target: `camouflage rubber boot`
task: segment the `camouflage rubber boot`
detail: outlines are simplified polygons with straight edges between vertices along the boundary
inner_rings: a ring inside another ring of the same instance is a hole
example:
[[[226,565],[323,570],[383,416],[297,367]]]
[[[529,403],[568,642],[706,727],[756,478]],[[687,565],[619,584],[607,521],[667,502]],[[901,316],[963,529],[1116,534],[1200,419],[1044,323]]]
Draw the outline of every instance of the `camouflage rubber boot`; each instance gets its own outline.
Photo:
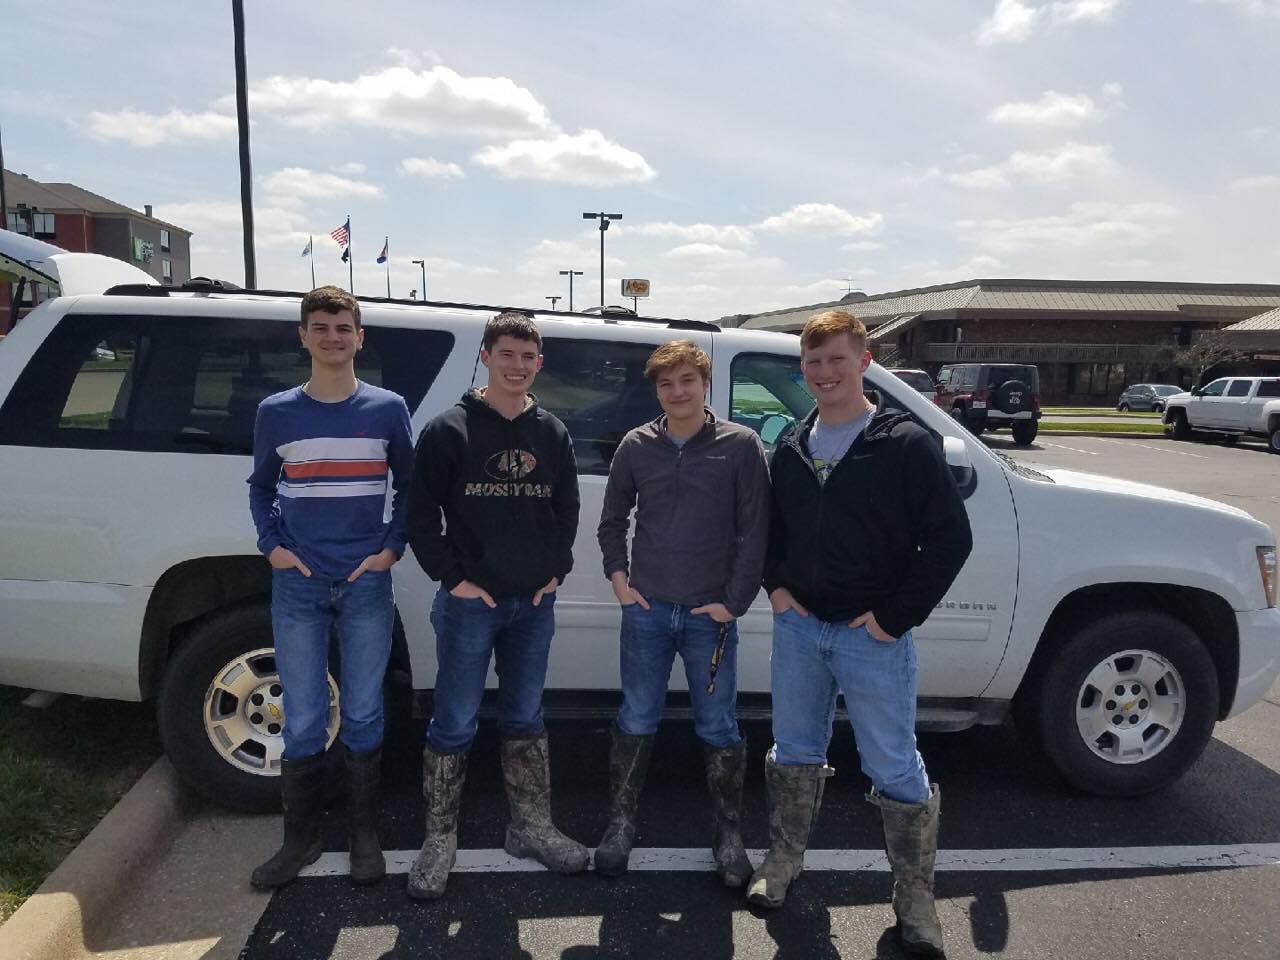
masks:
[[[826,778],[835,772],[825,764],[797,765],[777,765],[772,750],[766,758],[766,773],[770,846],[764,862],[752,877],[747,892],[748,902],[773,909],[783,905],[789,887],[802,872],[804,855],[812,829],[816,823]]]
[[[381,747],[362,753],[353,752],[344,745],[347,793],[346,800],[349,846],[350,874],[352,881],[359,885],[376,883],[385,875],[386,867],[378,836],[379,794],[381,767]]]
[[[553,872],[569,874],[581,872],[587,868],[590,858],[586,847],[561,833],[552,823],[550,808],[550,775],[547,736],[543,734],[530,737],[504,737],[501,742],[501,762],[511,818],[506,831],[504,850],[512,856],[533,858]]]
[[[320,817],[323,805],[325,770],[325,754],[321,753],[296,761],[285,759],[281,761],[281,783],[284,829],[283,843],[279,851],[263,864],[255,868],[251,876],[251,885],[260,889],[273,889],[284,885],[295,879],[302,868],[316,861],[322,852]]]
[[[743,786],[746,768],[747,746],[744,740],[731,747],[718,749],[704,743],[708,789],[712,800],[713,838],[712,848],[718,874],[725,887],[744,888],[752,877],[753,867],[746,853],[741,836],[741,813]]]
[[[935,907],[933,888],[940,806],[940,794],[937,785],[930,784],[930,798],[922,803],[911,804],[895,801],[873,790],[866,798],[880,809],[884,828],[886,853],[894,876],[893,901],[899,937],[905,950],[914,955],[937,958],[944,957],[943,933]]]
[[[436,899],[444,894],[449,874],[456,860],[456,833],[461,796],[466,774],[468,753],[438,754],[427,744],[423,752],[423,789],[425,801],[425,836],[421,851],[409,871],[407,889],[408,895],[415,899]]]
[[[625,874],[636,831],[638,801],[647,774],[653,740],[653,735],[629,735],[613,726],[610,756],[610,817],[608,827],[594,854],[595,872],[604,877],[614,877]]]

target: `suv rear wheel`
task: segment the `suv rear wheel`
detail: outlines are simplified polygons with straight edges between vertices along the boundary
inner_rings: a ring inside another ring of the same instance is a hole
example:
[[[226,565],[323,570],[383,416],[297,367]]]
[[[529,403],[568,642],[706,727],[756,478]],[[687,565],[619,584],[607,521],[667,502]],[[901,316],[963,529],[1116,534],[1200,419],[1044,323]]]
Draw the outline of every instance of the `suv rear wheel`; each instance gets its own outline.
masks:
[[[279,809],[279,761],[283,753],[284,708],[273,647],[269,603],[254,600],[211,614],[192,631],[169,661],[158,703],[160,731],[167,755],[184,782],[208,801],[248,812],[267,812]],[[326,745],[332,745],[339,728],[338,686],[329,672],[330,704]]]
[[[1185,623],[1156,610],[1129,610],[1108,614],[1074,629],[1030,690],[1019,693],[1019,723],[1027,725],[1057,771],[1073,787],[1094,794],[1118,796],[1141,795],[1170,783],[1200,756],[1211,735],[1218,712],[1218,685],[1215,663],[1203,643]]]
[[[1016,421],[1012,424],[1011,428],[1015,444],[1024,446],[1029,445],[1034,441],[1038,433],[1038,423],[1034,420],[1026,420],[1022,421]]]

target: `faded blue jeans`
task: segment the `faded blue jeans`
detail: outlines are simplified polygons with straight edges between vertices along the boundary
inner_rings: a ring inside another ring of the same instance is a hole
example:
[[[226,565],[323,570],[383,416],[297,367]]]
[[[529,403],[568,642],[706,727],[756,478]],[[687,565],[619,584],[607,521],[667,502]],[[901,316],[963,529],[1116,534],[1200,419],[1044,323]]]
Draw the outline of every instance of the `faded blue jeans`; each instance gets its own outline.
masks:
[[[505,736],[537,736],[544,731],[542,697],[555,621],[554,617],[555,593],[544,594],[538,606],[532,605],[532,595],[500,599],[492,609],[481,599],[459,599],[442,587],[436,593],[430,617],[436,637],[438,667],[433,699],[433,714],[427,729],[427,739],[436,753],[457,753],[469,750],[477,730],[479,712],[491,658],[498,676],[498,716],[500,733]]]
[[[339,680],[342,742],[354,752],[366,752],[381,745],[383,733],[383,683],[390,653],[394,615],[394,601],[390,571],[367,571],[353,582],[304,576],[297,568],[273,569],[271,610],[276,663],[283,692],[284,718],[284,756],[293,762],[325,751],[330,699],[327,678],[330,629],[337,627],[341,665]]]
[[[657,731],[676,654],[681,655],[689,688],[696,734],[716,749],[734,746],[742,739],[736,717],[736,654],[738,642],[736,621],[728,624],[724,654],[716,675],[715,693],[708,694],[711,658],[716,647],[721,625],[707,614],[692,615],[690,606],[651,600],[648,612],[637,603],[623,606],[620,642],[620,666],[623,701],[616,721],[619,729],[628,735],[650,735]]]
[[[928,774],[917,748],[915,734],[917,661],[910,630],[892,644],[878,641],[864,628],[851,628],[845,623],[829,623],[790,609],[774,616],[771,675],[775,763],[784,765],[825,764],[832,733],[837,694],[843,694],[863,770],[879,793],[904,803],[923,803],[929,796]]]

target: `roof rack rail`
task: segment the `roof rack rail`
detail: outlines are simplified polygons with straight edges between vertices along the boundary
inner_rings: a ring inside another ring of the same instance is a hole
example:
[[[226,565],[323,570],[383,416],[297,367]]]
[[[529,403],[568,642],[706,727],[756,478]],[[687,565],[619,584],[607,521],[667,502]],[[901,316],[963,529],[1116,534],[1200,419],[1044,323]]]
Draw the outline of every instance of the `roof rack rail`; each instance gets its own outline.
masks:
[[[173,293],[231,294],[255,297],[282,298],[301,298],[307,292],[270,289],[242,289],[228,282],[206,278],[194,278],[181,284],[168,285],[124,284],[110,287],[103,294],[109,296],[141,296],[166,297]],[[509,310],[537,316],[541,319],[554,319],[574,317],[602,319],[599,314],[590,314],[579,311],[552,311],[505,305],[482,304],[448,301],[372,297],[360,295],[355,298],[361,303],[472,310],[496,313]],[[664,318],[633,315],[609,317],[608,323],[620,320],[666,325],[670,329],[700,330],[718,333],[722,329],[716,322],[679,318]]]

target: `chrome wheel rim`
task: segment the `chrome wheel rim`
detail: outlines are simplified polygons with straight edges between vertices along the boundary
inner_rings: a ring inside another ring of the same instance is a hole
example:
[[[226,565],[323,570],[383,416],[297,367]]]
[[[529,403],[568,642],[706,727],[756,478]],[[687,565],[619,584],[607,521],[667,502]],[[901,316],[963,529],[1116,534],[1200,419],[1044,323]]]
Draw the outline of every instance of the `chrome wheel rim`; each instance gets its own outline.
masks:
[[[261,648],[240,655],[222,667],[215,675],[205,695],[202,713],[205,730],[212,745],[222,759],[242,771],[261,776],[279,775],[284,746],[282,733],[285,721],[284,700],[273,648]],[[326,747],[331,746],[337,735],[340,720],[338,688],[333,676],[326,674],[329,691],[329,705],[326,723]]]
[[[1179,673],[1169,660],[1149,650],[1129,649],[1109,655],[1091,670],[1080,687],[1076,699],[1076,725],[1083,742],[1094,755],[1110,763],[1128,765],[1148,761],[1165,749],[1175,738],[1186,716],[1186,688]]]

